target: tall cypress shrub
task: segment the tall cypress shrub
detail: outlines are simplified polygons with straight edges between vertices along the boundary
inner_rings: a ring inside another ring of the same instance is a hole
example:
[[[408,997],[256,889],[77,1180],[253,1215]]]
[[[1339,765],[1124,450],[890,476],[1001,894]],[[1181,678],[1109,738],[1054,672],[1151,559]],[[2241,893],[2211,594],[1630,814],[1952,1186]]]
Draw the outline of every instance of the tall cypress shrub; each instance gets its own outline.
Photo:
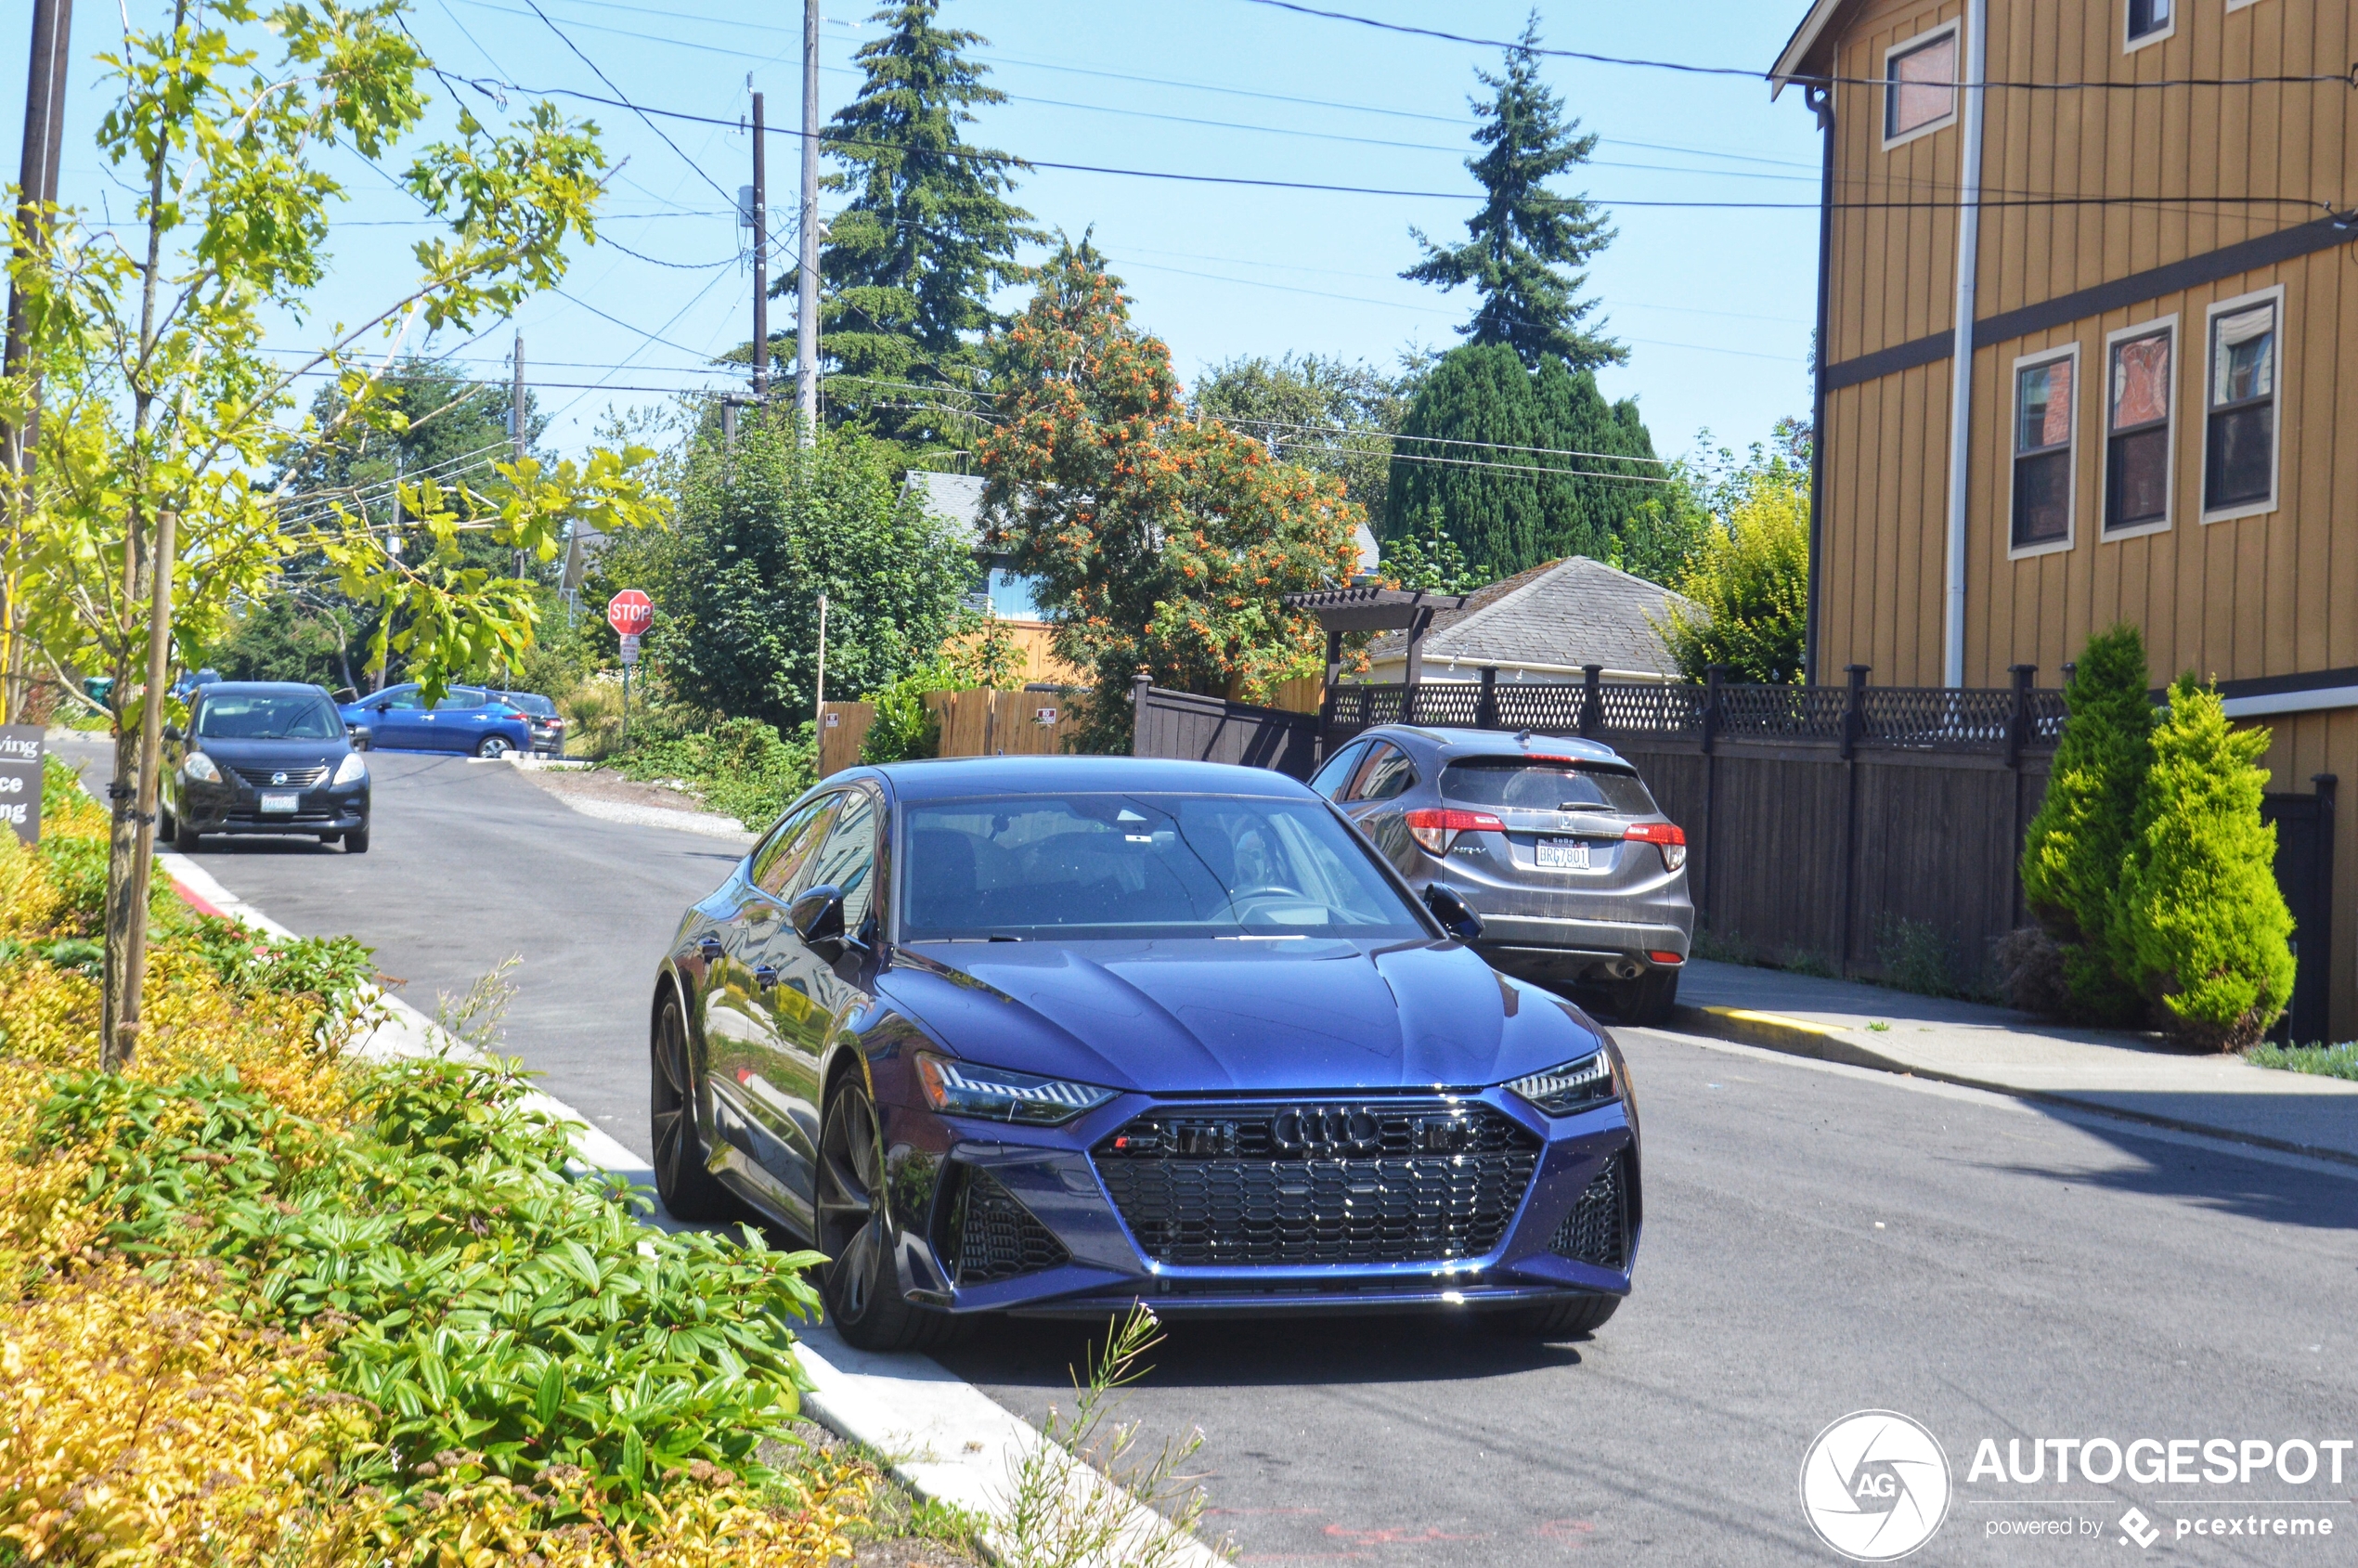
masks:
[[[2025,899],[2032,914],[2064,949],[2065,979],[2076,1020],[2116,1027],[2136,1021],[2144,1003],[2130,963],[2118,946],[2115,913],[2139,791],[2148,770],[2154,717],[2142,635],[2134,626],[2118,625],[2089,641],[2065,690],[2068,721],[2057,746],[2043,803],[2028,830],[2021,868]]]
[[[2283,1011],[2294,984],[2295,964],[2289,944],[2293,922],[2274,875],[2276,830],[2261,817],[2267,772],[2256,765],[2272,742],[2268,732],[2231,729],[2218,691],[2187,674],[2171,688],[2170,712],[2151,736],[2152,763],[2139,793],[2118,911],[2121,947],[2131,957],[2136,980],[2158,999],[2163,1027],[2185,1043],[2216,1051],[2254,1045]]]

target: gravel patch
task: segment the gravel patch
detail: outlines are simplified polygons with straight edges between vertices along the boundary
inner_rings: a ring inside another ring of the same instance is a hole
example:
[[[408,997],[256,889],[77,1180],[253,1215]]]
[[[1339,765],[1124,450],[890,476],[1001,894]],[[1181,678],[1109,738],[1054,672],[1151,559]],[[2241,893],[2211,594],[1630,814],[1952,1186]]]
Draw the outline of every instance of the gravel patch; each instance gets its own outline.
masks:
[[[606,821],[693,832],[748,846],[756,836],[733,817],[706,810],[694,796],[665,785],[632,780],[608,771],[517,760],[517,771],[577,811]]]

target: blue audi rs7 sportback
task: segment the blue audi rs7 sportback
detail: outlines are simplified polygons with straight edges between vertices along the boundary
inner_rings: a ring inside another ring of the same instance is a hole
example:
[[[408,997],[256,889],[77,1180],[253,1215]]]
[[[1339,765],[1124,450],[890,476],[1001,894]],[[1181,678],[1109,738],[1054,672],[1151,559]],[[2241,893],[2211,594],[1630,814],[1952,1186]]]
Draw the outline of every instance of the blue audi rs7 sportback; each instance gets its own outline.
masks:
[[[862,767],[831,776],[791,807],[718,889],[685,914],[652,998],[653,1130],[660,1196],[681,1220],[726,1220],[748,1206],[828,1253],[823,1295],[845,1337],[869,1349],[930,1346],[981,1314],[1097,1315],[1144,1302],[1160,1312],[1480,1311],[1503,1332],[1564,1337],[1601,1326],[1626,1292],[1640,1228],[1639,1130],[1626,1067],[1612,1038],[1568,1001],[1493,971],[1471,947],[1481,923],[1445,882],[1419,899],[1334,807],[1298,782],[1258,769],[1112,758],[1001,758]]]

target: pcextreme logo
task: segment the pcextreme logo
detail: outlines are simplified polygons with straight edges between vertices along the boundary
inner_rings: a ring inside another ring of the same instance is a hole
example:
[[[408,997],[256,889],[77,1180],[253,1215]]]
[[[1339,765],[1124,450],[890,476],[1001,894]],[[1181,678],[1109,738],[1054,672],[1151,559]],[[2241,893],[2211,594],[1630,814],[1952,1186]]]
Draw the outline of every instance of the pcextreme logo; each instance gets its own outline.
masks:
[[[1951,1498],[1951,1478],[1947,1458],[1932,1434],[1914,1419],[1893,1411],[1869,1410],[1846,1415],[1821,1431],[1807,1451],[1799,1479],[1803,1510],[1815,1533],[1834,1551],[1858,1562],[1883,1562],[1905,1557],[1932,1537],[1945,1519]]]

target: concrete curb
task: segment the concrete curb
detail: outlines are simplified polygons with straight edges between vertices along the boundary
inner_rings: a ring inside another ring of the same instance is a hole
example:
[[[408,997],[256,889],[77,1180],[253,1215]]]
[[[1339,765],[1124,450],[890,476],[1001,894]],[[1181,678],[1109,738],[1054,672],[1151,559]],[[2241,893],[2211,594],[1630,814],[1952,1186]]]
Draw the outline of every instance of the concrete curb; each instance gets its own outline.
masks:
[[[1716,1005],[1682,1005],[1673,1013],[1672,1027],[1784,1054],[1949,1083],[2139,1123],[2357,1167],[2358,1154],[2193,1121],[2131,1109],[2063,1092],[2031,1089],[1980,1076],[1949,1071],[1887,1056],[1858,1040],[1853,1030],[1754,1010]]]
[[[803,1400],[803,1414],[877,1454],[894,1477],[924,1498],[951,1504],[991,1521],[983,1544],[996,1562],[1017,1556],[1003,1523],[1017,1472],[1043,1448],[1063,1486],[1065,1516],[1120,1521],[1111,1550],[1075,1568],[1114,1568],[1147,1560],[1170,1568],[1218,1568],[1230,1561],[1134,1500],[1102,1473],[1050,1445],[1036,1429],[926,1356],[866,1353],[849,1345],[829,1327],[797,1328],[796,1354],[813,1387]],[[408,1003],[378,990],[370,1000],[384,1010],[384,1018],[356,1048],[369,1056],[479,1054]],[[626,1147],[555,1097],[533,1090],[525,1103],[577,1128],[574,1142],[583,1168],[617,1175],[654,1197],[654,1171]],[[186,900],[205,913],[234,918],[273,936],[292,940],[297,935],[228,891],[195,862],[173,852],[156,858]],[[680,1229],[658,1212],[652,1225]]]

